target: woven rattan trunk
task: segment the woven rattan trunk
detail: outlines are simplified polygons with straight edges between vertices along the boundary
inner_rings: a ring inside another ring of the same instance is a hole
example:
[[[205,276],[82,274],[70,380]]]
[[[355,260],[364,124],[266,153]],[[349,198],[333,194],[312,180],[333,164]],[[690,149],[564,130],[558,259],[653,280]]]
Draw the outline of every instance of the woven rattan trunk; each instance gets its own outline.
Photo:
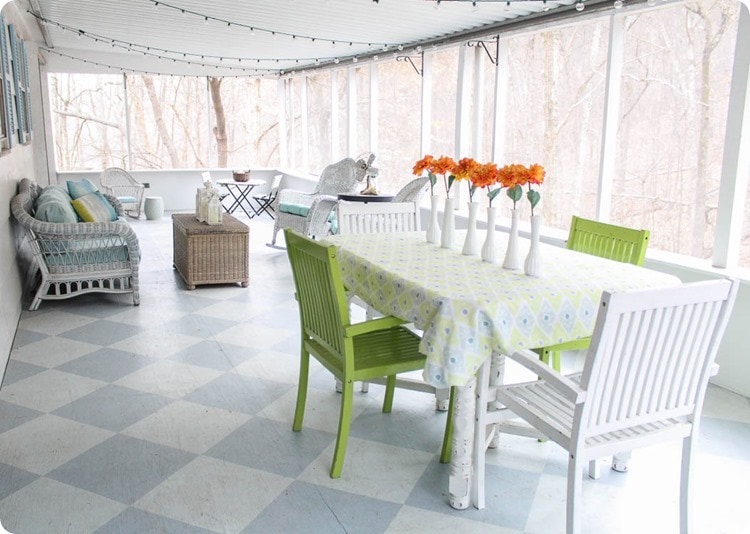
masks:
[[[188,289],[193,289],[198,285],[211,284],[238,283],[247,288],[249,281],[249,260],[248,255],[249,227],[228,214],[224,214],[222,224],[214,225],[198,222],[193,214],[173,214],[173,248],[174,266],[184,279]]]

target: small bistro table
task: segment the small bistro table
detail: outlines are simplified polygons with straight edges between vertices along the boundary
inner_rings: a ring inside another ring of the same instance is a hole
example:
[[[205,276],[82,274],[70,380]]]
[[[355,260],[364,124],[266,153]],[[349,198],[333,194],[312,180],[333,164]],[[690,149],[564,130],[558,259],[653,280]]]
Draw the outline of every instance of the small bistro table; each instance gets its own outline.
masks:
[[[188,289],[195,289],[196,285],[209,284],[240,283],[243,288],[249,285],[249,257],[248,253],[249,237],[249,227],[228,213],[223,215],[221,224],[211,225],[198,221],[194,214],[173,214],[173,265],[185,281]]]
[[[509,354],[518,350],[547,346],[588,336],[592,333],[602,292],[675,285],[681,283],[677,277],[639,267],[544,244],[540,247],[545,271],[544,278],[526,277],[522,271],[505,270],[498,264],[484,262],[478,256],[463,256],[458,248],[448,249],[427,243],[423,232],[391,234],[356,234],[328,236],[325,241],[337,246],[343,281],[349,290],[380,312],[412,323],[423,332],[420,351],[427,356],[423,378],[435,387],[457,386],[448,500],[453,508],[462,509],[469,507],[473,461],[474,391],[477,371],[484,361],[496,355]],[[505,251],[508,234],[497,233],[496,246]],[[528,248],[528,240],[521,241]]]
[[[251,219],[258,214],[258,210],[252,204],[253,198],[249,195],[255,187],[262,186],[266,184],[265,180],[257,179],[250,179],[243,182],[230,179],[220,179],[216,183],[226,188],[232,200],[231,204],[225,208],[227,213],[232,214],[239,208]]]

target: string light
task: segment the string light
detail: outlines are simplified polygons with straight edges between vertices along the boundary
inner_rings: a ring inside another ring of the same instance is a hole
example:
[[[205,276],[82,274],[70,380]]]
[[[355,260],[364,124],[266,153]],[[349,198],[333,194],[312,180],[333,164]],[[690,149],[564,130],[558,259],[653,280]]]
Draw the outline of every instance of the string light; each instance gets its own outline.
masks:
[[[263,32],[271,35],[275,35],[293,38],[306,39],[312,41],[316,40],[326,42],[334,42],[333,40],[322,37],[267,29],[229,20],[222,18],[172,5],[159,0],[149,0],[160,7],[167,8],[204,19],[205,22],[211,21],[222,23],[240,28],[253,29],[258,32]],[[375,43],[352,40],[352,44],[371,46],[394,46],[398,43]]]
[[[332,60],[334,56],[324,57],[318,56],[301,58],[297,57],[291,58],[273,58],[269,57],[255,58],[209,55],[152,47],[141,44],[111,38],[103,35],[86,32],[84,30],[71,27],[61,23],[44,18],[29,11],[29,13],[33,15],[43,23],[49,26],[53,26],[65,31],[76,34],[77,38],[85,38],[114,47],[123,49],[128,51],[155,57],[165,57],[165,55],[179,55],[185,58],[191,57],[202,59],[217,60],[222,62],[227,61],[234,61],[238,62],[247,61],[251,59],[257,59],[257,61],[292,62],[321,60],[326,61]],[[197,64],[186,59],[181,61],[190,64]],[[225,65],[224,68],[232,68]]]
[[[53,54],[64,58],[107,69],[115,69],[121,72],[126,73],[136,74],[155,75],[159,76],[164,75],[175,76],[171,73],[166,73],[113,65],[103,63],[74,56],[43,47],[39,49],[49,54]],[[271,76],[276,77],[275,73],[269,69],[255,68],[257,69],[245,69],[249,72],[252,71],[256,76],[265,77]],[[189,74],[179,74],[182,76],[200,76]],[[211,65],[201,65],[204,67]],[[173,63],[177,60],[172,59]],[[279,74],[283,74],[282,70]],[[220,66],[216,65],[217,69]]]

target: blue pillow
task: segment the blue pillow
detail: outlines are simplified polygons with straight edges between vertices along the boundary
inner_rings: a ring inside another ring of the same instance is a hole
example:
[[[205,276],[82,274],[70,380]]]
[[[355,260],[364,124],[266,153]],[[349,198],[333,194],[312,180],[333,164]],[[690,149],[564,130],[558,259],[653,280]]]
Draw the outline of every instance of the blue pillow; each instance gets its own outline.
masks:
[[[71,204],[71,199],[66,188],[63,185],[53,184],[44,188],[35,202],[35,206],[34,217],[39,220],[47,222],[60,223],[75,223],[79,221],[76,212]]]
[[[87,179],[84,179],[80,181],[67,181],[67,187],[70,197],[74,200],[91,193],[97,192],[98,190],[97,186],[94,183]]]
[[[75,210],[84,222],[108,222],[117,220],[117,214],[114,208],[104,196],[97,191],[73,200],[72,204]]]

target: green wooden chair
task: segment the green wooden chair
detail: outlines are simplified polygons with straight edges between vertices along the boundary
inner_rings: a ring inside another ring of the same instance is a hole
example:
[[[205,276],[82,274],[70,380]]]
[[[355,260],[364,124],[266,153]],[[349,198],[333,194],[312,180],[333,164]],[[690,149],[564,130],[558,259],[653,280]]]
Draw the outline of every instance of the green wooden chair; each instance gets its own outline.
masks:
[[[419,351],[420,336],[402,326],[406,322],[394,317],[385,317],[354,324],[350,323],[349,308],[338,261],[336,247],[315,242],[287,228],[285,234],[288,255],[292,268],[300,314],[301,330],[300,372],[293,430],[301,431],[307,395],[310,355],[314,357],[343,384],[337,440],[330,473],[331,479],[340,477],[344,461],[351,420],[354,382],[387,376],[383,412],[391,412],[397,373],[424,369],[425,357]]]
[[[643,265],[650,234],[649,230],[638,230],[581,218],[573,215],[567,243],[568,249],[639,266]],[[533,349],[544,363],[551,364],[556,371],[561,371],[561,355],[562,351],[582,350],[588,348],[591,338],[587,337],[550,346]]]
[[[566,248],[609,259],[641,266],[644,262],[650,234],[649,230],[637,230],[573,216]],[[561,352],[587,349],[592,338],[588,337],[550,346],[533,349],[539,356],[542,361],[551,365],[557,371],[561,371]],[[455,388],[451,388],[447,420],[440,461],[444,463],[450,462],[452,434],[452,426],[455,398]]]

